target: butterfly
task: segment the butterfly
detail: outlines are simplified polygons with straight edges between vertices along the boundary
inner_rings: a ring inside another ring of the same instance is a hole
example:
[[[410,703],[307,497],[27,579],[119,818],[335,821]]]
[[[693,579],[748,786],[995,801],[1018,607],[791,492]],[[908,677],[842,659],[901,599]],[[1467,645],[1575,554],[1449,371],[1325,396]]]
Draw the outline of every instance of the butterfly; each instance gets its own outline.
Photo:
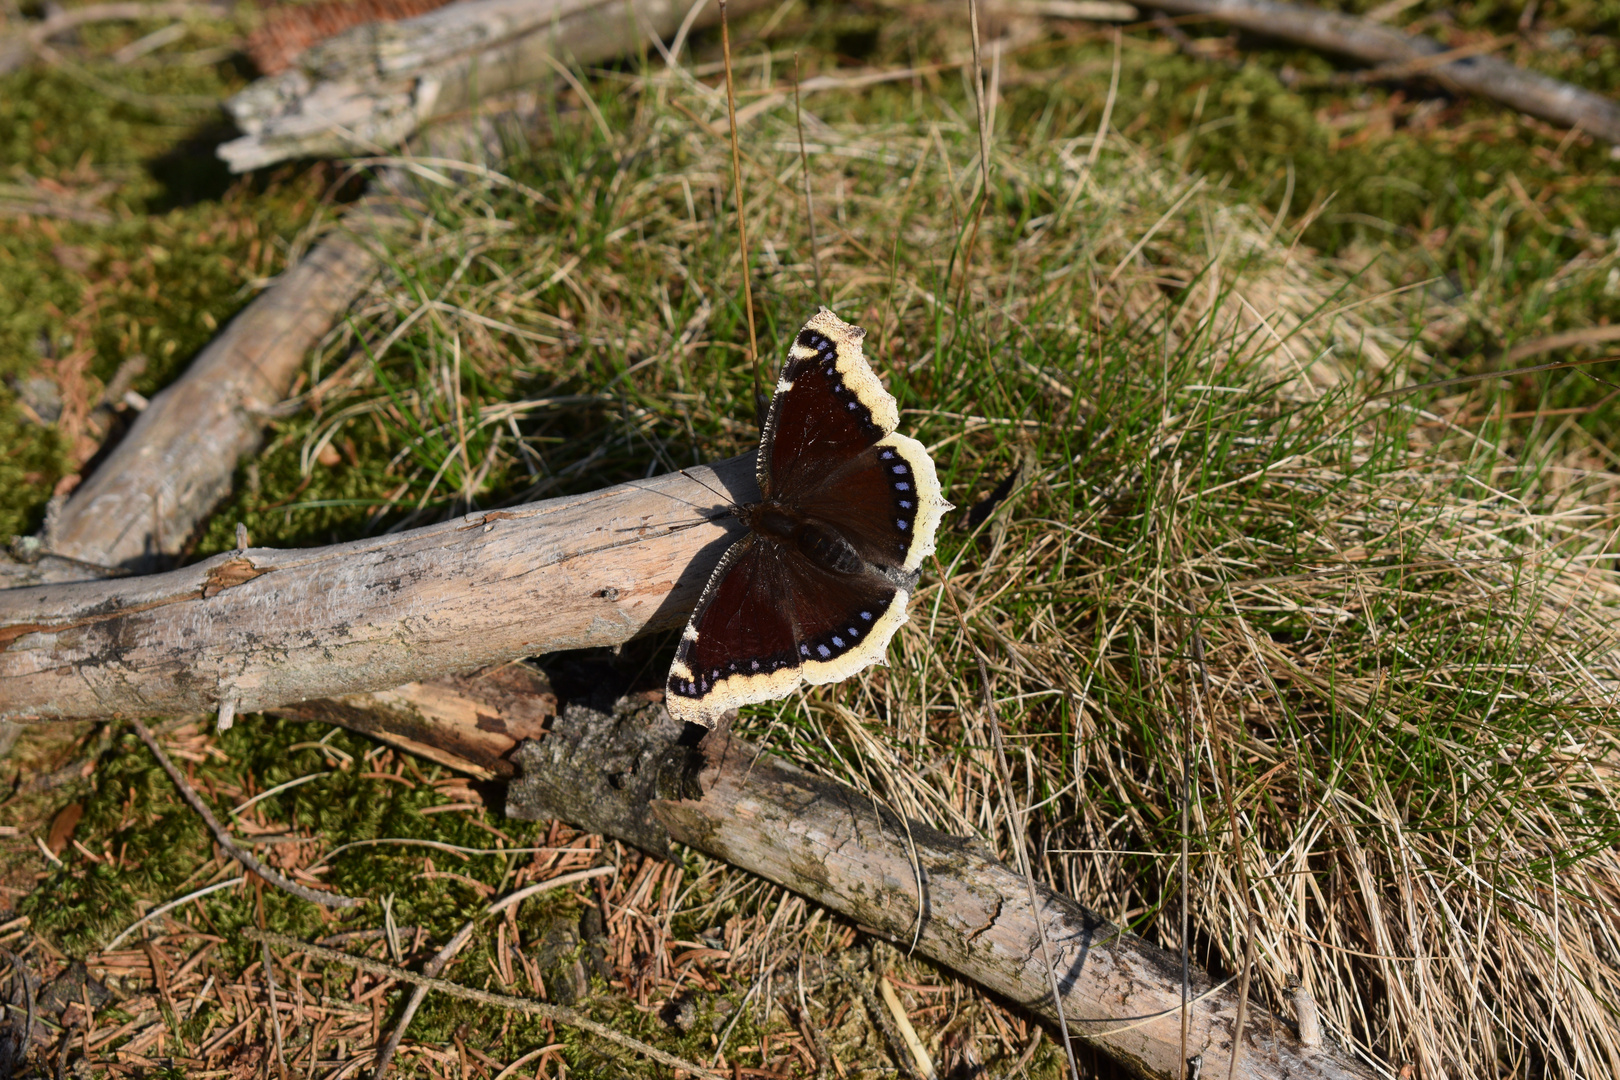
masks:
[[[748,531],[728,549],[710,578],[679,643],[667,680],[666,703],[674,719],[713,727],[722,716],[742,705],[786,696],[801,685],[837,682],[882,659],[893,635],[904,621],[922,561],[935,550],[935,533],[949,505],[943,498],[934,463],[921,443],[897,432],[898,408],[863,356],[864,329],[848,324],[824,306],[802,327],[790,348],[767,414],[756,465],[761,501],[731,509]]]

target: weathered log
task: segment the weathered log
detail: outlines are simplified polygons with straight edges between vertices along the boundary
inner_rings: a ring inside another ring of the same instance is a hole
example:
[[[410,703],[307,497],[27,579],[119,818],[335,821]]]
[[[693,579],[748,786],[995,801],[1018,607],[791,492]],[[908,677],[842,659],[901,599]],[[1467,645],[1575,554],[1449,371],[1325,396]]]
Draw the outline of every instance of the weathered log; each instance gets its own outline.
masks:
[[[1178,15],[1205,15],[1251,32],[1380,65],[1402,65],[1407,75],[1421,74],[1448,85],[1565,127],[1579,128],[1613,144],[1620,144],[1620,105],[1601,95],[1488,55],[1475,55],[1436,60],[1449,49],[1431,37],[1410,34],[1368,19],[1276,0],[1152,0],[1143,5]]]
[[[661,855],[676,841],[784,886],[905,948],[914,950],[1055,1024],[1057,1015],[1038,937],[1044,932],[1059,977],[1064,1017],[1070,1032],[1094,1044],[1138,1075],[1165,1079],[1182,1076],[1180,959],[1109,923],[1066,896],[1036,885],[1037,909],[1032,909],[1025,879],[973,843],[895,816],[866,795],[783,762],[723,730],[712,733],[697,752],[676,745],[680,730],[657,703],[637,708],[633,697],[608,714],[570,703],[544,740],[525,742],[516,753],[523,777],[508,787],[507,815],[527,820],[563,819]],[[1372,1078],[1374,1071],[1332,1043],[1314,1049],[1301,1044],[1290,1024],[1250,1004],[1235,1075],[1256,1080],[1284,1077]],[[1187,1056],[1200,1058],[1207,1075],[1227,1076],[1239,1006],[1235,979],[1221,984],[1194,970]]]
[[[257,81],[226,102],[228,110],[245,136],[219,146],[218,155],[237,173],[297,157],[345,155],[398,144],[429,119],[462,110],[481,98],[552,75],[560,64],[593,62],[648,46],[650,32],[668,38],[690,17],[694,26],[718,20],[718,5],[688,0],[469,0],[402,21],[354,28],[306,50],[289,70]],[[730,0],[733,16],[763,6],[766,0]]]
[[[247,549],[159,575],[0,590],[0,719],[39,720],[215,711],[228,702],[231,711],[259,711],[310,699],[389,689],[555,650],[611,645],[683,623],[720,555],[741,529],[709,486],[738,502],[758,500],[751,455],[703,467],[575,496],[471,515],[439,525],[321,548],[299,550]]]

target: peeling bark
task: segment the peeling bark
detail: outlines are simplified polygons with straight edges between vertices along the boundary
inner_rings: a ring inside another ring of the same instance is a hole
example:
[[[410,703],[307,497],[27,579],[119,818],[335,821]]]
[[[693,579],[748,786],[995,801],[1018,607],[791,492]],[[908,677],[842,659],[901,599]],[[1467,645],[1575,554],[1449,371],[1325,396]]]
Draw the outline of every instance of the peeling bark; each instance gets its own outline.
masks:
[[[356,27],[304,51],[291,69],[255,82],[228,101],[227,108],[245,136],[219,146],[218,154],[235,173],[293,158],[366,153],[401,142],[430,119],[459,111],[488,96],[553,75],[560,64],[588,64],[648,47],[650,31],[668,40],[691,13],[697,26],[718,21],[718,6],[710,2],[694,12],[690,0],[469,0],[400,22]],[[766,0],[730,0],[733,18],[763,6]]]
[[[548,721],[557,714],[557,699],[544,673],[520,663],[496,667],[465,676],[452,676],[371,693],[312,700],[269,710],[278,717],[337,725],[368,735],[415,755],[481,779],[512,779],[517,771],[509,757],[523,740],[542,738]]]

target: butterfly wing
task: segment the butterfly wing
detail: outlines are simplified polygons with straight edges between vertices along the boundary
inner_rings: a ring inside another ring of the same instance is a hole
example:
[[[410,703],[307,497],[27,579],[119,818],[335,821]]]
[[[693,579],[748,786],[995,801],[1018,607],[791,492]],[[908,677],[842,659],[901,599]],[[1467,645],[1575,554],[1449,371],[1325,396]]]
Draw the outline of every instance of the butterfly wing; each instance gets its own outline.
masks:
[[[898,422],[898,408],[864,358],[862,346],[865,330],[846,323],[824,307],[805,324],[791,347],[768,412],[757,468],[761,493],[768,499],[824,479],[827,472],[848,461],[894,430]]]
[[[836,574],[823,569],[792,549],[771,545],[751,534],[734,544],[715,571],[683,636],[668,677],[666,701],[673,718],[712,727],[722,714],[746,704],[783,697],[803,683],[838,682],[881,658],[906,614],[909,592],[879,573]]]
[[[715,570],[684,633],[668,677],[666,702],[675,719],[711,726],[728,711],[745,704],[783,697],[803,683],[838,682],[880,659],[902,621],[922,560],[933,551],[937,526],[946,509],[932,461],[920,443],[895,433],[899,410],[864,358],[861,345],[865,332],[823,308],[803,328],[790,349],[763,431],[757,469],[763,498],[818,527],[812,551],[752,532],[731,547]]]
[[[795,497],[795,505],[802,514],[840,533],[868,565],[892,572],[891,576],[911,587],[923,560],[934,551],[938,525],[950,505],[943,498],[934,463],[921,443],[899,433],[890,433]]]

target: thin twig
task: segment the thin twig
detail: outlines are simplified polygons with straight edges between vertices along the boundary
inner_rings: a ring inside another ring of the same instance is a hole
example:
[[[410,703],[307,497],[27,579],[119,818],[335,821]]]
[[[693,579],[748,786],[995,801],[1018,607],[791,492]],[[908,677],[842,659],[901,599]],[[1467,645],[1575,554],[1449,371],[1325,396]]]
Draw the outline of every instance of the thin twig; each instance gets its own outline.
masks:
[[[1027,1073],[1028,1066],[1040,1045],[1045,1033],[1044,1028],[1036,1026],[1034,1035],[1008,1073],[1008,1077],[1022,1076]]]
[[[413,989],[401,1012],[400,1016],[384,1042],[376,1053],[373,1076],[379,1080],[383,1077],[411,1021],[425,999],[430,989],[427,984],[418,984]],[[423,976],[434,979],[441,974],[444,968],[460,951],[471,937],[477,922],[469,920],[451,940],[423,965]]]
[[[281,1026],[278,1013],[277,992],[272,968],[273,962],[270,946],[267,942],[261,942],[262,955],[267,989],[273,1041],[279,1069],[279,1074],[284,1080],[288,1074]]]
[[[534,1016],[591,1033],[671,1068],[714,1080],[729,1080],[729,1078],[665,1052],[596,1022],[572,1009],[547,1003],[465,987],[450,981],[417,973],[382,962],[315,945],[284,935],[249,927],[241,932],[249,940],[303,953],[315,959],[344,965],[360,970],[481,1004]]]
[[[169,758],[147,726],[137,718],[130,722],[137,734],[152,752],[164,770],[178,787],[184,799],[202,818],[222,850],[245,868],[281,890],[313,903],[331,907],[358,907],[366,901],[334,893],[317,891],[295,883],[264,864],[251,854],[238,848],[227,831]]]
[[[806,213],[817,301],[824,299],[812,194],[812,187],[802,120],[800,96],[799,54],[794,52],[794,100],[795,118],[801,158],[801,171],[803,175]]]
[[[764,398],[764,382],[761,375],[761,360],[758,348],[751,288],[751,272],[746,227],[745,199],[741,173],[741,154],[739,141],[726,0],[719,0],[731,147],[744,300],[750,337],[750,354],[753,364],[756,407],[763,413]]]
[[[498,914],[539,892],[566,887],[580,881],[598,878],[618,871],[613,865],[561,875],[524,887],[488,905],[482,915],[489,916]],[[376,1054],[373,1076],[381,1080],[411,1021],[428,994],[430,987],[419,985],[414,988],[401,1013],[400,1018]],[[423,965],[423,975],[435,979],[468,942],[478,922],[470,919],[454,937]]]

